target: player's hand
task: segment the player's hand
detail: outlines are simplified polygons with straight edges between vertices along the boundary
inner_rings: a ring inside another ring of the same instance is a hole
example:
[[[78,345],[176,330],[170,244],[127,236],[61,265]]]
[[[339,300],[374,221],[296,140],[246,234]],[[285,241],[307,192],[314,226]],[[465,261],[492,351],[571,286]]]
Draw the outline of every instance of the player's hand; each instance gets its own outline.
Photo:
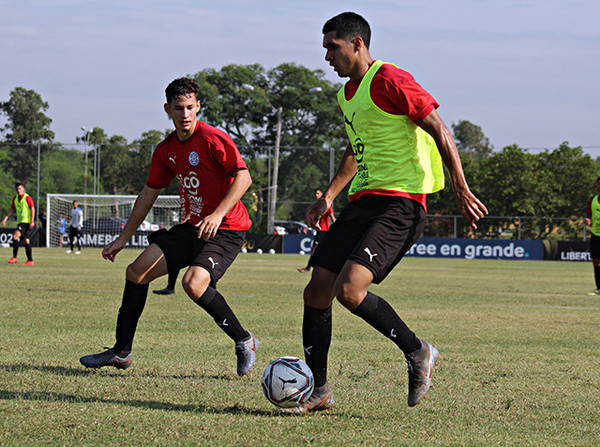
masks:
[[[198,229],[198,238],[201,238],[207,241],[211,238],[215,237],[220,226],[222,221],[223,217],[219,216],[214,213],[207,216],[199,222],[196,226]]]
[[[468,225],[474,229],[477,229],[476,222],[488,214],[488,211],[484,204],[469,190],[455,194],[459,210],[467,222]]]
[[[105,246],[102,252],[102,257],[107,260],[113,262],[116,256],[126,245],[126,241],[122,241],[120,237],[119,237],[110,243]]]
[[[320,227],[318,223],[321,216],[327,211],[328,207],[327,202],[322,198],[321,198],[306,209],[305,219],[308,226],[320,230]]]
[[[35,227],[35,223],[34,222],[30,222],[29,225],[30,228],[34,228]]]
[[[591,226],[591,219],[586,217],[585,219],[584,217],[584,220],[585,224],[589,226],[590,224]]]

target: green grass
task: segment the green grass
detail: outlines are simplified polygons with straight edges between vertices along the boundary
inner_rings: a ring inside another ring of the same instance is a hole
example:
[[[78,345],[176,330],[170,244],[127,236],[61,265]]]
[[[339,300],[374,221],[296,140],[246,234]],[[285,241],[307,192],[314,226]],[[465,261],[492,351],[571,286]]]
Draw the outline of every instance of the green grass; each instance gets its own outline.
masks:
[[[256,368],[245,378],[236,377],[233,344],[206,314],[186,297],[178,283],[176,296],[150,295],[134,344],[134,365],[125,372],[113,369],[85,370],[78,362],[79,357],[113,344],[117,309],[120,304],[125,267],[140,251],[128,250],[119,255],[114,265],[101,259],[99,250],[86,249],[77,257],[56,249],[35,249],[35,268],[0,263],[0,445],[234,445],[239,446],[290,445],[516,445],[598,445],[600,394],[600,298],[585,295],[593,286],[591,263],[405,259],[382,285],[371,288],[390,302],[417,335],[435,343],[443,357],[426,402],[412,409],[406,405],[407,369],[395,345],[336,303],[329,379],[337,402],[331,413],[289,417],[277,415],[262,394],[259,378],[268,362],[282,355],[301,355],[302,290],[309,276],[295,271],[307,261],[299,255],[240,255],[219,286],[245,327],[253,331],[261,341]],[[167,280],[159,279],[151,288],[163,288]],[[10,249],[0,249],[3,258],[10,258]]]

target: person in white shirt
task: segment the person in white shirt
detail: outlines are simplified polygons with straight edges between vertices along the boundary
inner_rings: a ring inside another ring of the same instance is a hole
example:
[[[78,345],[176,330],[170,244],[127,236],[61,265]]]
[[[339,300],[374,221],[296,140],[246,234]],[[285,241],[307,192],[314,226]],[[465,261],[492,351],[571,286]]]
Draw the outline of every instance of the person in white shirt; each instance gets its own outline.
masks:
[[[77,240],[77,246],[78,248],[75,254],[81,254],[81,243],[83,220],[83,214],[82,210],[78,206],[78,202],[74,200],[73,204],[73,208],[71,210],[71,220],[69,230],[69,237],[70,249],[65,253],[72,253],[74,248],[74,243],[76,237]]]

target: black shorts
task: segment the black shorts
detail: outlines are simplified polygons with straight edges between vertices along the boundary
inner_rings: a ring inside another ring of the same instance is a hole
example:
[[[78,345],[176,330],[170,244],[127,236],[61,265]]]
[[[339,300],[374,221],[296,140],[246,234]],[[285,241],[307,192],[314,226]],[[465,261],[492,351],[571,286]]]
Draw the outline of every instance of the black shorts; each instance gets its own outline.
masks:
[[[30,229],[30,224],[28,223],[18,223],[17,228],[17,230],[21,233],[21,237],[24,239],[28,239],[29,238],[28,236]]]
[[[600,236],[597,236],[592,233],[591,232],[590,243],[590,255],[592,259],[600,259]]]
[[[426,221],[426,212],[419,203],[406,198],[383,196],[362,197],[349,203],[343,210],[317,247],[313,256],[312,264],[326,269],[338,275],[347,260],[351,260],[364,266],[373,273],[374,283],[378,284],[385,278],[422,234]]]
[[[316,236],[315,234],[313,243],[315,246],[319,244],[321,242],[327,231],[317,231]]]
[[[216,286],[217,281],[221,278],[240,252],[245,239],[246,231],[218,230],[215,237],[206,241],[198,237],[198,229],[186,223],[176,225],[169,230],[163,229],[148,235],[148,242],[158,244],[165,256],[169,273],[177,272],[187,266],[201,266],[210,273],[212,286]]]
[[[82,229],[75,227],[70,226],[69,229],[69,238],[73,239],[82,237]]]

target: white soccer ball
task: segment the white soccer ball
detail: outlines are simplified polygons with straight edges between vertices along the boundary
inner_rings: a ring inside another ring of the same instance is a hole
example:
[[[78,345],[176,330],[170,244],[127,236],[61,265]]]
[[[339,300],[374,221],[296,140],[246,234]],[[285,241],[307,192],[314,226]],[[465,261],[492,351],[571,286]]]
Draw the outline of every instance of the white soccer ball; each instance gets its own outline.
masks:
[[[299,253],[301,255],[305,255],[305,252],[302,250],[300,250]]]
[[[276,253],[275,249],[271,248],[269,251],[270,254],[274,254]]]
[[[7,243],[3,243],[0,245],[4,248],[8,248],[11,246]]]
[[[270,363],[266,368],[262,377],[262,389],[267,399],[276,406],[283,408],[291,408],[301,406],[310,396],[314,388],[314,378],[312,372],[306,363],[296,357],[286,356],[277,359]]]
[[[247,253],[247,249],[246,248],[242,248],[241,252],[243,253]]]
[[[263,253],[263,250],[259,248],[256,250],[256,253],[261,254]]]

